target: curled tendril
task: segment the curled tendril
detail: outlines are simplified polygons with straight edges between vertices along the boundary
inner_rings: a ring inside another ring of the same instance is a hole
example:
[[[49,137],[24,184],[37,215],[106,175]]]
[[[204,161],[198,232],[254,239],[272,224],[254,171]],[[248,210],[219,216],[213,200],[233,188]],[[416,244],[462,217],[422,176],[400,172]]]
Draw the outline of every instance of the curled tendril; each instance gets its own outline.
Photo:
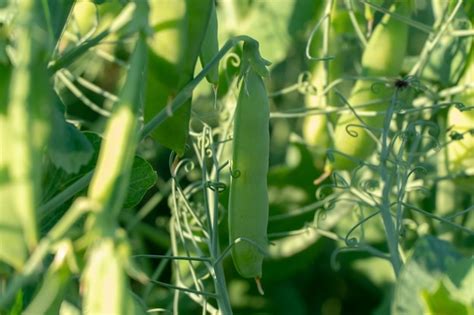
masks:
[[[189,159],[182,159],[178,164],[176,168],[178,170],[182,167],[183,167],[184,172],[188,173],[194,169],[195,167],[195,162]]]
[[[392,137],[389,144],[389,148],[391,151],[395,150],[395,146],[397,145],[398,141],[401,141],[400,149],[401,150],[397,152],[401,152],[403,149],[404,144],[406,141],[406,140],[403,135],[404,135],[404,131],[401,131],[399,130],[395,132]]]
[[[169,166],[172,178],[173,177],[177,177],[177,175],[182,168],[186,174],[193,170],[195,166],[194,162],[190,159],[185,159],[179,160],[174,152],[173,151],[171,155],[170,153]]]
[[[197,137],[201,136],[202,129],[204,128],[204,121],[196,117],[196,115],[192,115],[192,116],[190,119],[189,128],[189,132],[190,136]]]
[[[413,174],[422,173],[426,175],[427,173],[428,175],[428,171],[425,167],[421,166],[415,166],[414,168],[409,171],[406,177],[408,178]]]
[[[352,137],[356,138],[357,136],[358,138],[359,134],[356,130],[358,128],[362,128],[366,127],[358,124],[347,124],[345,127],[346,133]]]
[[[370,88],[371,90],[374,94],[378,94],[380,93],[382,89],[387,87],[387,82],[385,81],[377,81],[373,83]]]
[[[324,14],[316,24],[311,31],[311,32],[306,44],[305,53],[307,59],[310,60],[316,61],[331,60],[335,58],[334,56],[330,56],[316,57],[311,56],[310,51],[311,44],[317,32],[321,25],[325,20],[329,19],[331,14],[327,13],[328,14]]]
[[[357,250],[357,247],[340,247],[342,248],[338,248],[333,251],[330,258],[330,264],[332,269],[336,271],[338,271],[340,268],[340,264],[337,259],[340,254],[342,253],[349,252],[353,252]]]
[[[361,167],[366,166],[371,168],[375,167],[373,165],[365,161],[339,151],[331,148],[327,150],[327,157],[329,161],[333,162],[335,159],[335,154],[337,154],[353,162],[355,166],[356,166],[352,172],[352,173],[356,173]],[[341,187],[336,185],[332,187],[337,188],[346,188],[349,186],[345,187]],[[335,180],[334,175],[333,176],[333,181]],[[333,172],[333,174],[334,174],[338,172]]]
[[[324,211],[330,211],[335,208],[336,204],[337,203],[335,199],[331,199],[329,200],[327,201],[329,202],[324,203],[323,207]],[[323,218],[325,218],[324,216]]]
[[[332,184],[326,184],[324,185],[320,185],[316,190],[315,195],[318,200],[321,200],[331,195],[333,186]],[[327,190],[327,194],[326,192]]]
[[[372,213],[368,216],[363,218],[360,220],[353,226],[350,229],[347,233],[345,238],[345,242],[347,246],[353,247],[359,245],[359,240],[355,237],[351,237],[352,233],[360,227],[362,227],[364,223],[368,222],[371,219],[375,217],[379,214],[380,214],[380,210],[377,211]]]
[[[231,52],[227,54],[227,55],[224,59],[224,66],[229,65],[236,68],[240,66],[241,62],[241,58],[240,57],[237,53],[233,52]]]
[[[348,240],[346,237],[345,242],[348,247],[357,247],[359,244],[359,239],[357,237],[353,237],[349,239]]]
[[[440,131],[439,126],[435,123],[431,121],[421,120],[415,120],[417,121],[410,122],[407,127],[407,130],[409,130],[416,134],[418,134],[417,130],[416,132],[416,127],[418,126],[423,127],[427,127],[431,129],[432,130],[432,134],[437,137],[439,135]]]
[[[370,127],[364,124],[365,125],[357,124],[347,124],[345,127],[347,134],[352,137],[356,138],[359,136],[359,132],[355,130],[357,129],[357,128],[365,130],[370,133],[372,133],[375,131],[379,131],[379,129]]]
[[[319,229],[320,225],[320,222],[325,221],[327,217],[327,210],[319,209],[321,210],[316,211],[313,220],[313,226],[317,229]]]
[[[317,94],[317,89],[313,84],[312,86],[311,79],[312,75],[308,71],[304,71],[298,75],[298,78],[297,83],[291,85],[280,90],[273,92],[268,95],[270,97],[274,97],[279,96],[290,93],[291,92],[297,91],[302,94],[310,94],[314,95]]]
[[[221,193],[227,189],[227,185],[225,183],[221,182],[214,182],[208,181],[205,186],[213,191],[217,191],[215,192]]]
[[[367,252],[374,256],[387,260],[390,260],[390,256],[385,253],[382,252],[374,247],[367,244],[359,243],[357,246],[353,247],[344,247],[338,248],[335,250],[333,252],[330,259],[331,267],[336,270],[340,269],[340,265],[338,261],[337,262],[337,258],[341,253],[350,252]]]
[[[380,187],[380,183],[378,180],[374,179],[367,179],[359,181],[358,186],[359,186],[361,190],[371,192],[369,191],[374,191],[378,188]]]
[[[237,169],[235,170],[231,168],[230,170],[230,174],[232,177],[233,178],[239,178],[241,174],[241,171]]]

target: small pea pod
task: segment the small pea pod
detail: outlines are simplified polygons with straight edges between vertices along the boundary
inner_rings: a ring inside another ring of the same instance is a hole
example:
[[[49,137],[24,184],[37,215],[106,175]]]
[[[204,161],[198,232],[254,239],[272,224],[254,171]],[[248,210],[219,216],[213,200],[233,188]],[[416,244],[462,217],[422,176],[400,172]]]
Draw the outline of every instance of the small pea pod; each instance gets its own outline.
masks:
[[[399,75],[406,52],[408,32],[408,25],[394,18],[390,14],[386,14],[377,26],[369,40],[362,57],[362,76],[394,76]],[[356,127],[362,123],[353,112],[348,112],[341,115],[338,120],[334,138],[334,146],[335,150],[356,159],[365,160],[373,151],[375,143],[370,134],[363,127]],[[348,102],[352,107],[364,104],[372,103],[363,109],[367,111],[379,111],[387,108],[394,89],[382,88],[376,93],[373,88],[373,82],[358,80],[353,88]],[[340,154],[334,154],[334,160],[325,165],[328,172],[333,169],[344,170],[352,170],[357,164],[353,160]],[[370,128],[381,128],[383,124],[383,115],[363,117],[364,124]],[[401,1],[391,7],[389,12],[395,12],[405,16],[409,11],[409,1]]]
[[[324,95],[322,93],[329,83],[342,76],[344,70],[348,68],[344,61],[347,59],[347,49],[341,49],[339,44],[342,39],[342,34],[347,34],[353,28],[345,14],[339,10],[336,5],[331,10],[331,16],[329,28],[325,31],[325,21],[313,38],[311,48],[315,57],[321,57],[324,53],[334,57],[334,60],[316,61],[312,62],[310,83],[316,89],[315,93],[307,93],[305,97],[305,106],[309,108],[325,108],[328,104],[333,105],[337,104],[335,92],[331,91]],[[328,125],[332,119],[329,115],[309,115],[304,117],[302,129],[302,134],[305,141],[315,153],[315,163],[319,162],[319,157],[326,152],[331,143],[330,136],[328,130]],[[327,51],[323,48],[324,32],[328,32],[328,36]],[[352,56],[355,52],[351,50]],[[321,12],[318,12],[321,16]]]
[[[179,92],[193,77],[196,63],[200,53],[203,40],[207,31],[210,18],[213,0],[159,0],[150,2],[151,8],[150,18],[156,32],[153,36],[153,40],[149,41],[150,47],[150,69],[156,68],[158,71],[149,71],[147,92],[149,96],[145,109],[145,120],[150,119],[167,106],[170,100],[176,96]],[[152,137],[161,144],[175,151],[180,155],[184,154],[185,145],[187,140],[191,110],[191,98],[183,106],[152,132]]]
[[[267,177],[269,158],[269,102],[264,83],[260,75],[250,68],[244,76],[239,95],[235,114],[233,140],[233,157],[232,162],[233,176],[230,187],[229,208],[229,238],[232,243],[240,239],[232,248],[232,258],[237,271],[245,278],[260,278],[262,274],[262,264],[264,256],[261,249],[267,247],[268,204],[267,185]]]
[[[218,39],[218,24],[216,8],[214,1],[212,1],[212,6],[209,23],[201,46],[200,56],[200,60],[203,67],[209,63],[212,59],[218,52],[219,48]],[[208,71],[210,72],[205,76],[208,82],[214,85],[218,84],[219,77],[219,73],[218,64]]]
[[[447,126],[452,128],[450,132],[462,135],[462,138],[449,143],[447,148],[448,152],[448,168],[450,172],[455,173],[463,172],[472,176],[474,175],[474,110],[461,111],[455,107],[451,107],[448,112],[447,122]],[[467,84],[472,83],[474,76],[474,49],[471,47],[471,52],[467,67],[459,83],[462,84]],[[455,100],[461,102],[466,106],[470,107],[474,106],[474,88],[471,87],[455,98]]]

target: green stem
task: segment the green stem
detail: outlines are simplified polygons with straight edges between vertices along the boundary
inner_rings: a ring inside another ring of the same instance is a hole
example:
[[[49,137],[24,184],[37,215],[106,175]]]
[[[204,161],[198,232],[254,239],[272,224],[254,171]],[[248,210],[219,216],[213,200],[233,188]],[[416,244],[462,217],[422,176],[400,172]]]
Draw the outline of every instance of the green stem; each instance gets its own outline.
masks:
[[[396,90],[392,98],[391,104],[387,110],[384,121],[384,125],[381,142],[380,169],[382,180],[384,184],[382,192],[382,197],[380,209],[390,255],[390,259],[396,276],[397,278],[402,264],[398,249],[398,232],[397,232],[392,218],[391,209],[390,194],[392,190],[393,182],[393,173],[388,169],[387,164],[390,149],[388,143],[390,124],[392,119],[398,96],[398,90]]]

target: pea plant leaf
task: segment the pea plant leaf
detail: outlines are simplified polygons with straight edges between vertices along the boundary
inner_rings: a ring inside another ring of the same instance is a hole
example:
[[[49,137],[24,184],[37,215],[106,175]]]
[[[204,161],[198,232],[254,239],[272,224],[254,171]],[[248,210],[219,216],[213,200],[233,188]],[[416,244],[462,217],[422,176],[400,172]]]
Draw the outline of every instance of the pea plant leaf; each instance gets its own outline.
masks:
[[[392,305],[392,314],[423,314],[427,312],[425,305],[422,299],[423,292],[431,292],[454,264],[462,259],[462,255],[458,253],[450,243],[440,240],[433,236],[427,236],[417,241],[412,255],[407,261],[402,269],[395,287]]]
[[[51,161],[54,165],[68,173],[75,173],[79,172],[80,168],[85,165],[92,159],[93,149],[91,144],[85,135],[79,131],[76,127],[65,120],[64,112],[64,108],[60,100],[56,96],[56,100],[52,115],[52,121],[53,127],[49,142],[48,151]]]
[[[45,14],[46,24],[50,29],[47,31],[51,31],[55,42],[59,39],[74,4],[74,1],[62,0],[49,0],[47,1],[43,1],[43,10]]]
[[[86,165],[83,165],[77,173],[66,173],[63,169],[59,168],[55,165],[50,165],[46,173],[45,183],[50,183],[44,185],[43,199],[43,203],[48,201],[52,197],[89,172],[93,170],[97,162],[99,152],[102,138],[98,134],[91,132],[84,132],[82,135],[86,138],[93,148],[90,160]],[[141,200],[147,191],[156,183],[157,175],[152,166],[144,159],[135,155],[133,162],[127,194],[124,203],[124,208],[130,208],[136,206]],[[69,207],[70,203],[66,203],[58,209],[45,209],[46,212],[40,214],[41,220],[41,230],[43,234],[56,223]],[[85,189],[74,196],[74,198],[85,193]]]
[[[124,203],[124,208],[130,208],[136,206],[140,202],[147,191],[155,184],[157,179],[157,175],[150,164],[145,160],[139,156],[135,156],[133,163],[127,196]]]
[[[139,156],[135,155],[130,176],[130,181],[128,185],[127,197],[125,198],[124,207],[127,208],[131,208],[135,206],[140,202],[147,191],[156,183],[157,175],[154,169],[146,160]],[[101,138],[98,134],[90,132],[84,133],[94,147],[94,152],[93,157],[89,163],[81,171],[82,175],[92,170],[96,164],[99,150],[100,150]]]

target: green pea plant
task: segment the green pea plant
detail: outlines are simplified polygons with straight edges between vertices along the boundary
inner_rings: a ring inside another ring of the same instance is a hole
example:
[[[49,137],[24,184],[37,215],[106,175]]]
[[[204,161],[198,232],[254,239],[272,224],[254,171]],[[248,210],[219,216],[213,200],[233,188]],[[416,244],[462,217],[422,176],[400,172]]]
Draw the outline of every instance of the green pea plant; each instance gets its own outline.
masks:
[[[262,314],[341,314],[349,312],[388,314],[473,314],[474,170],[474,6],[470,1],[358,0],[323,0],[251,1],[233,0],[0,0],[0,314]]]
[[[359,42],[363,46],[359,74],[341,79],[335,46],[331,49],[330,44],[337,45],[333,28],[341,27],[338,12],[341,8],[336,1],[328,1],[312,31],[306,47],[306,59],[317,63],[308,77],[298,83],[300,93],[306,94],[306,109],[299,113],[295,111],[271,113],[273,118],[289,118],[303,116],[302,137],[297,141],[312,150],[315,160],[323,158],[321,151],[328,152],[324,172],[313,181],[317,186],[316,197],[322,201],[307,211],[316,211],[313,223],[307,222],[302,230],[293,232],[305,233],[309,230],[339,241],[341,246],[332,253],[331,262],[335,268],[339,268],[338,258],[345,252],[362,252],[389,262],[396,282],[390,312],[394,314],[428,313],[444,309],[434,302],[436,293],[430,296],[426,291],[430,283],[438,287],[436,292],[440,293],[442,273],[448,274],[452,269],[446,261],[452,259],[461,264],[472,265],[472,249],[467,245],[473,234],[472,217],[472,189],[465,190],[462,185],[469,185],[470,162],[454,171],[451,157],[467,153],[473,128],[464,127],[464,118],[454,121],[452,114],[468,117],[471,110],[470,88],[466,88],[466,76],[471,81],[470,59],[472,55],[472,40],[468,37],[449,38],[446,34],[454,25],[472,28],[472,16],[465,13],[462,1],[436,8],[438,16],[434,28],[428,30],[426,25],[419,25],[409,17],[415,4],[408,1],[397,1],[385,8],[373,2],[363,1],[366,11],[375,10],[384,14],[366,39]],[[429,34],[417,61],[404,68],[410,26]],[[425,273],[435,272],[439,275],[415,284],[408,279],[418,272],[416,264],[442,261],[437,267],[426,268]],[[463,259],[461,254],[438,239],[426,236],[431,228],[436,234],[443,230],[443,238],[459,243],[468,256]],[[430,195],[434,185],[436,196],[436,210],[426,210],[419,206],[421,195]],[[452,60],[452,73],[433,73],[432,67],[439,67],[451,53],[457,57]],[[459,93],[449,94],[456,88],[440,89],[433,81],[460,83]],[[459,301],[464,312],[472,312],[472,295],[467,294]],[[347,216],[339,222],[336,235],[325,229],[342,212]],[[348,92],[337,88],[345,80],[355,81]],[[448,53],[446,45],[455,45],[457,51]],[[420,258],[431,251],[433,258]],[[446,307],[445,311],[453,313],[455,308]],[[438,175],[433,176],[433,167],[437,167]],[[445,196],[447,186],[451,195]],[[306,242],[315,241],[306,236]],[[417,246],[413,247],[413,242],[418,239]],[[447,185],[448,178],[454,181]],[[297,211],[294,216],[302,215]],[[354,25],[354,32],[359,33]]]

